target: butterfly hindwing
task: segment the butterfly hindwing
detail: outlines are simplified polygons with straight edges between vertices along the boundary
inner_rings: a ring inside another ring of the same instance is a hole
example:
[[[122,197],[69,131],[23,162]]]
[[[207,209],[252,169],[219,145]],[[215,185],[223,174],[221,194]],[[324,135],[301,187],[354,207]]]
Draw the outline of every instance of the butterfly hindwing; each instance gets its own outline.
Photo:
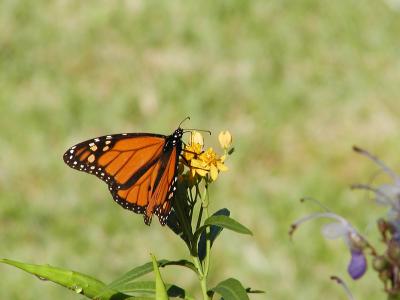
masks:
[[[108,135],[85,141],[70,148],[64,155],[64,161],[72,168],[95,175],[107,183],[114,200],[123,207],[138,213],[144,214],[145,223],[150,224],[152,215],[156,214],[159,218],[161,224],[165,225],[168,216],[171,208],[171,204],[176,188],[176,179],[177,165],[182,146],[180,127],[171,136],[167,136],[155,134],[139,133]]]

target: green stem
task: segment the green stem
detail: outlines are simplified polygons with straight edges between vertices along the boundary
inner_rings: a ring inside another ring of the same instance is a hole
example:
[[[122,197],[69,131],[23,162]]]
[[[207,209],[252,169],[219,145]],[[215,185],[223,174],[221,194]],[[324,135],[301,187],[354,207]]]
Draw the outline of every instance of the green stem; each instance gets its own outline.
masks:
[[[191,257],[194,264],[197,269],[198,273],[198,277],[200,282],[203,298],[203,300],[208,300],[210,299],[207,293],[207,285],[206,276],[204,275],[202,266],[200,261],[198,257],[197,256],[193,256]]]
[[[204,261],[204,276],[207,277],[209,271],[210,261],[211,242],[210,239],[210,228],[208,225],[206,228],[206,255]],[[204,197],[205,201],[203,203],[205,204],[204,211],[205,215],[205,219],[209,218],[208,204],[209,204],[208,184],[208,182],[205,187]]]
[[[211,244],[209,238],[209,226],[206,229],[206,255],[204,259],[204,263],[202,264],[197,254],[196,256],[191,256],[193,262],[197,270],[199,280],[202,292],[203,300],[211,300],[207,293],[207,277],[209,269],[210,259],[210,250]],[[208,207],[209,200],[208,191],[208,182],[206,178],[206,184],[205,189],[203,195],[200,194],[198,190],[198,186],[196,186],[196,198],[199,194],[201,197],[201,205],[199,215],[197,222],[196,227],[200,227],[202,215],[204,213],[206,218],[210,217],[209,216]]]
[[[199,258],[196,256],[191,256],[193,262],[197,270],[197,271],[199,278],[202,278],[203,276],[203,271]]]
[[[207,288],[206,277],[203,277],[202,281],[201,279],[201,287],[203,296],[203,300],[208,300],[210,299],[207,293]]]

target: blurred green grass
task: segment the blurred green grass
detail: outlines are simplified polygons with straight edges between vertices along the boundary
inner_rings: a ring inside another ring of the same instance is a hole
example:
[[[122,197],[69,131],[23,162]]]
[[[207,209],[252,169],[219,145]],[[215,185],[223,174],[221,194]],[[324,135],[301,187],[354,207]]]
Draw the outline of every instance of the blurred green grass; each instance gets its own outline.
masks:
[[[333,274],[344,276],[358,299],[384,299],[376,274],[370,274],[354,284],[345,273],[349,256],[343,243],[323,241],[316,226],[304,226],[291,243],[287,235],[290,222],[315,208],[299,204],[298,199],[305,195],[314,196],[336,211],[351,218],[363,232],[374,232],[374,219],[385,212],[366,199],[365,194],[349,192],[348,184],[367,180],[374,170],[372,164],[351,152],[351,145],[358,144],[378,154],[394,166],[399,166],[400,61],[399,56],[400,10],[398,1],[316,1],[257,1],[231,0],[192,2],[174,1],[19,1],[3,0],[0,4],[0,235],[0,256],[35,263],[48,263],[85,272],[108,281],[132,267],[148,261],[150,250],[161,258],[180,258],[184,253],[172,233],[155,223],[149,228],[143,224],[142,218],[120,208],[112,201],[105,185],[90,176],[72,171],[64,165],[61,157],[67,147],[84,139],[109,133],[145,131],[169,134],[185,116],[191,115],[190,127],[207,128],[216,133],[224,128],[232,131],[237,150],[228,163],[231,171],[222,175],[212,192],[213,208],[230,207],[234,217],[250,227],[256,235],[253,239],[226,232],[215,245],[211,285],[229,276],[237,277],[246,285],[266,290],[267,294],[254,299],[344,299],[343,292],[328,279]],[[0,293],[3,299],[80,299],[78,295],[1,265]],[[198,292],[196,280],[189,274],[166,270],[166,278]]]

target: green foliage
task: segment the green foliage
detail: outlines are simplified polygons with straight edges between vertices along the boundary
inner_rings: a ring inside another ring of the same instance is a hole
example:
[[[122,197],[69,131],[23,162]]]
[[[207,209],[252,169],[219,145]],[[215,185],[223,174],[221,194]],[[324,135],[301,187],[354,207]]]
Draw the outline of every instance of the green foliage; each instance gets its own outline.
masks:
[[[168,300],[168,296],[166,288],[161,276],[156,259],[154,256],[154,255],[151,254],[152,261],[154,274],[155,274],[155,300]]]
[[[38,265],[23,263],[7,259],[0,259],[0,262],[19,268],[38,277],[39,279],[52,281],[58,284],[74,291],[79,294],[85,295],[87,297],[92,299],[101,294],[100,300],[107,300],[112,298],[116,300],[121,299],[125,299],[129,297],[107,287],[104,283],[93,277],[81,273],[46,265]]]
[[[203,261],[206,255],[207,247],[207,240],[206,231],[203,230],[203,231],[200,236],[197,249],[198,249],[198,254],[200,261]],[[211,249],[214,243],[214,242],[222,231],[223,229],[224,228],[216,225],[211,225],[210,227],[209,236],[208,236],[210,243],[210,247]],[[220,216],[218,215],[228,216],[230,215],[230,211],[228,209],[224,208],[215,212],[212,216]]]
[[[220,215],[213,215],[208,218],[204,221],[204,225],[198,228],[194,233],[193,240],[193,244],[197,244],[198,241],[200,237],[200,235],[204,233],[206,229],[212,226],[217,226],[221,228],[225,228],[233,231],[238,233],[252,235],[252,232],[247,228],[243,225],[228,216]],[[212,240],[210,236],[210,243],[212,244],[218,235],[214,237]]]
[[[213,290],[219,294],[224,298],[222,299],[237,300],[249,300],[249,298],[246,291],[242,285],[238,280],[233,278],[229,278],[219,283]]]
[[[211,216],[202,221],[202,211],[208,216],[208,203],[209,199],[208,188],[211,180],[207,175],[205,179],[205,188],[203,196],[199,191],[199,185],[200,181],[195,184],[196,195],[190,203],[186,203],[191,193],[192,187],[187,188],[185,196],[179,194],[173,203],[174,209],[173,214],[177,219],[177,224],[188,224],[188,233],[178,230],[173,230],[178,236],[188,234],[183,238],[194,263],[185,260],[173,261],[163,260],[157,261],[155,256],[151,254],[152,261],[131,270],[107,285],[99,280],[87,275],[55,267],[27,264],[5,259],[0,260],[2,262],[17,267],[42,279],[51,281],[59,284],[91,299],[107,300],[128,299],[144,299],[148,296],[154,296],[156,300],[166,300],[170,297],[177,297],[189,300],[193,298],[187,294],[185,290],[175,285],[165,284],[158,268],[173,265],[191,269],[198,277],[203,293],[203,300],[211,300],[215,291],[227,299],[248,300],[247,292],[238,280],[230,278],[217,285],[214,289],[208,290],[207,282],[212,244],[224,228],[243,234],[251,234],[250,230],[228,216],[230,212],[226,209],[222,209]],[[201,258],[197,253],[193,254],[192,246],[198,243],[198,238],[202,233],[206,233],[202,248],[207,249]],[[200,206],[198,218],[195,224],[197,229],[194,233],[189,221],[192,217],[193,208],[196,203]],[[139,281],[135,280],[151,272],[155,273],[155,281]],[[214,228],[214,234],[210,232],[209,227]],[[191,207],[188,211],[183,207]],[[180,210],[181,214],[174,213]]]
[[[183,289],[175,285],[167,284],[165,287],[158,270],[157,266],[164,266],[171,262],[166,261],[158,262],[153,261],[140,267],[136,268],[127,275],[108,285],[91,276],[77,272],[47,265],[36,265],[18,262],[6,259],[0,259],[0,262],[16,267],[36,276],[40,279],[46,281],[51,281],[72,290],[78,294],[81,294],[91,299],[105,300],[154,299],[154,295],[158,299],[168,299],[168,297],[176,297],[184,299],[191,299]],[[156,277],[156,281],[133,281],[136,279],[152,271],[155,271]],[[147,268],[150,264],[154,268],[150,270]],[[153,297],[146,298],[145,295]],[[176,265],[184,265],[180,263]]]
[[[154,296],[156,293],[156,282],[152,281],[134,281],[123,285],[118,288],[121,293],[125,293],[137,297],[141,295],[149,295]],[[166,284],[166,292],[169,297],[176,297],[184,299],[188,299],[187,293],[181,288],[175,285]]]
[[[247,228],[243,225],[231,218],[227,216],[212,216],[208,218],[204,221],[204,226],[199,228],[198,231],[202,231],[207,227],[211,226],[212,225],[216,225],[236,232],[239,233],[245,234],[252,235],[252,232]]]
[[[154,263],[150,262],[134,268],[113,281],[106,287],[113,289],[121,290],[123,286],[125,286],[130,283],[139,278],[153,271],[153,264]],[[192,270],[196,272],[194,265],[190,262],[186,260],[174,261],[163,260],[159,260],[157,266],[162,267],[174,265],[179,266],[183,266]]]

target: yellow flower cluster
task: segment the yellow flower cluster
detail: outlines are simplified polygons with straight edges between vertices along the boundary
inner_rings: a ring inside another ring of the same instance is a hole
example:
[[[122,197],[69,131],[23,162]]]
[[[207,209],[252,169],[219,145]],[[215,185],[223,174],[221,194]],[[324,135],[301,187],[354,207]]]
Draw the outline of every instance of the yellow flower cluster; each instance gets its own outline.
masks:
[[[212,181],[216,180],[220,171],[227,171],[228,169],[224,163],[227,155],[227,152],[230,147],[232,143],[232,136],[228,131],[224,131],[220,133],[218,138],[221,146],[224,150],[224,155],[220,156],[211,148],[204,150],[204,140],[202,135],[198,131],[193,131],[188,145],[185,146],[183,153],[184,162],[189,168],[190,174],[193,179],[197,175],[201,177],[206,177],[209,175]]]

